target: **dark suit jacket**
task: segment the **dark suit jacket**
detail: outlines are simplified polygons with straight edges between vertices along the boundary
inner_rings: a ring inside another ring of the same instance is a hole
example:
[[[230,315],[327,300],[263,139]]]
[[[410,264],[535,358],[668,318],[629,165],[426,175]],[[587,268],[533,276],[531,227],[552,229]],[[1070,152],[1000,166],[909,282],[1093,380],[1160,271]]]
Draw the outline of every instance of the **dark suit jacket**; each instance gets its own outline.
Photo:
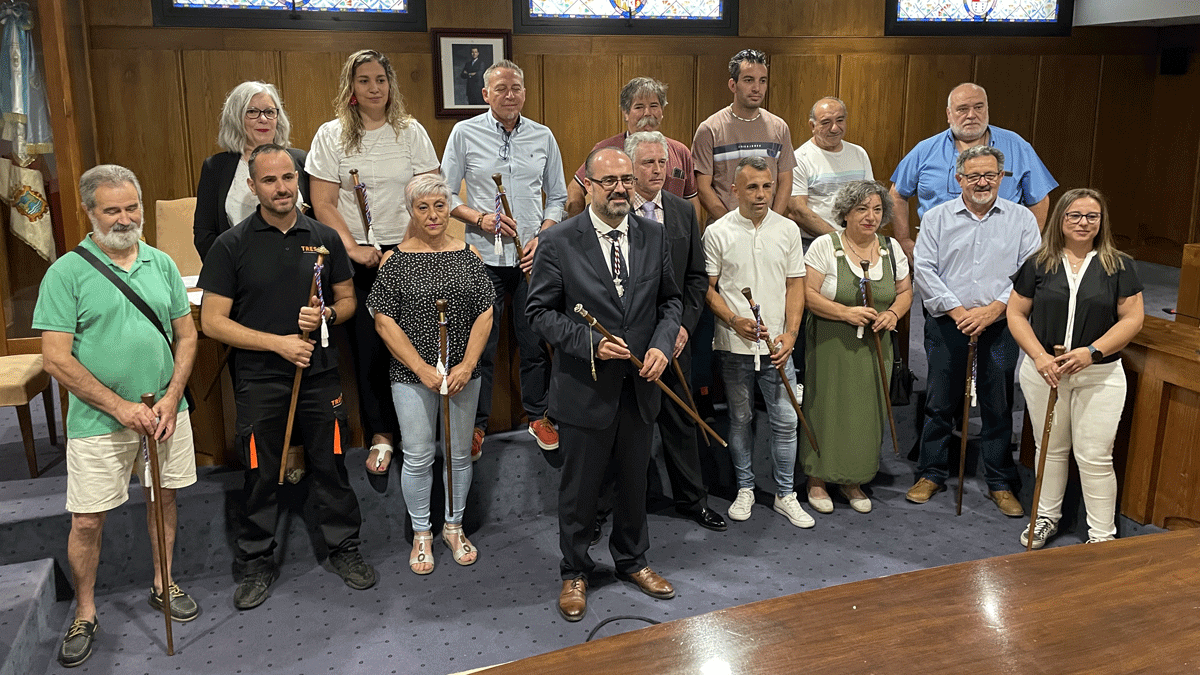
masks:
[[[655,421],[662,400],[657,386],[639,377],[630,360],[595,360],[597,380],[592,380],[590,358],[602,336],[589,327],[573,308],[579,303],[609,331],[622,339],[640,360],[652,346],[670,358],[680,323],[681,309],[680,293],[674,281],[669,244],[663,225],[630,214],[629,250],[630,272],[626,286],[624,310],[613,283],[609,263],[605,257],[587,210],[550,228],[540,235],[525,312],[531,328],[554,347],[548,414],[556,420],[584,428],[604,428],[617,416],[624,377],[634,378],[640,416],[647,424]]]
[[[664,226],[667,232],[672,258],[673,277],[682,294],[682,311],[681,324],[688,331],[689,341],[694,334],[696,326],[703,310],[708,283],[700,231],[694,208],[690,202],[664,190],[661,194],[664,213]]]
[[[235,223],[230,223],[225,208],[225,204],[241,155],[233,152],[221,152],[206,159],[203,164],[197,188],[197,201],[194,216],[194,243],[202,262],[218,235],[230,229]],[[305,171],[306,152],[297,148],[287,148],[288,153],[292,156],[297,168],[299,189],[304,199],[311,200],[308,175]]]

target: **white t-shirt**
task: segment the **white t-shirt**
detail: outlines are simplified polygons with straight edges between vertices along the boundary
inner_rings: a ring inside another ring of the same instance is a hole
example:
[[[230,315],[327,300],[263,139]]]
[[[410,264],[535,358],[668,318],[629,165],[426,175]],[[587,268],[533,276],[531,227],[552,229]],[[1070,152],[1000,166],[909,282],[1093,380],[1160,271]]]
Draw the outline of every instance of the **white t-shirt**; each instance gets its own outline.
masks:
[[[803,244],[798,229],[792,221],[770,210],[757,228],[734,209],[708,226],[702,235],[707,276],[719,278],[718,287],[722,298],[730,310],[740,316],[754,320],[754,314],[741,289],[749,287],[755,300],[761,307],[762,319],[773,339],[785,330],[786,279],[805,276]],[[751,342],[740,337],[726,324],[718,320],[714,333],[713,349],[742,354],[770,354],[765,342]]]
[[[259,205],[259,201],[257,197],[248,185],[249,174],[248,163],[244,158],[239,160],[225,203],[225,209],[231,226],[237,225],[253,214]],[[296,200],[297,205],[304,203],[304,197],[298,186]]]
[[[837,192],[850,182],[862,180],[874,180],[871,165],[867,152],[860,146],[844,141],[842,150],[835,152],[826,151],[818,146],[810,139],[795,150],[794,154],[797,166],[793,171],[792,196],[807,196],[807,206],[834,228],[840,230],[842,226],[833,218],[833,208]]]
[[[814,239],[805,255],[805,264],[815,272],[824,275],[820,293],[825,298],[833,300],[836,294],[838,265],[835,249],[830,234],[824,234]],[[888,236],[890,254],[886,251],[869,269],[869,277],[871,281],[881,281],[886,269],[883,265],[883,256],[890,255],[896,262],[896,274],[897,282],[908,277],[910,272],[907,258],[896,240]],[[862,268],[852,262],[849,266],[853,274],[858,278],[862,278]],[[842,242],[843,250],[841,255],[845,255],[845,243]],[[855,260],[851,256],[850,261]]]
[[[315,134],[307,159],[305,169],[312,177],[340,184],[338,210],[356,241],[361,244],[377,243],[387,245],[400,243],[410,222],[404,199],[404,188],[414,175],[439,169],[439,159],[426,131],[420,123],[413,119],[398,134],[387,124],[378,129],[364,132],[360,151],[346,156],[341,149],[341,124],[337,119],[323,124]],[[372,218],[371,241],[366,238],[354,191],[354,183],[349,174],[350,169],[357,169],[360,180],[366,185],[369,210]]]

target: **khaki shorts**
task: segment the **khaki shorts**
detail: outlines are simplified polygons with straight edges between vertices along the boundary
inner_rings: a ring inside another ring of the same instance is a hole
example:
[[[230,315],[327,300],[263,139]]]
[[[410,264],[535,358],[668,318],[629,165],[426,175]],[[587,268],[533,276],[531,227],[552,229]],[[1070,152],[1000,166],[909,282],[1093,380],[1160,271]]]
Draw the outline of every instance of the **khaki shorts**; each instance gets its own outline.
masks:
[[[140,477],[144,476],[145,464],[142,459],[141,438],[135,431],[125,428],[108,434],[68,440],[66,455],[68,472],[66,510],[73,513],[102,513],[127,502],[131,475],[136,465]],[[196,467],[192,430],[187,409],[178,413],[175,431],[170,438],[158,443],[157,450],[161,467],[160,472],[162,487],[170,489],[179,489],[196,483]]]

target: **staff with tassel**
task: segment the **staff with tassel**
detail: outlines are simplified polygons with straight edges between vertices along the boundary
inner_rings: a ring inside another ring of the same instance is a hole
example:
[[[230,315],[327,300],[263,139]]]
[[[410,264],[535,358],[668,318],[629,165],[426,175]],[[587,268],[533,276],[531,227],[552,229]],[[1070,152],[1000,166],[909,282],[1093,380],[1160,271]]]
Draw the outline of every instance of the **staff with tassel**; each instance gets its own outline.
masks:
[[[166,649],[168,657],[174,655],[171,611],[170,570],[164,525],[164,517],[162,499],[162,485],[160,467],[157,450],[157,442],[151,433],[142,437],[144,458],[149,480],[143,479],[150,488],[150,506],[155,521],[157,560],[161,573],[161,594],[160,599],[165,619]],[[141,395],[142,404],[153,410],[155,399],[153,392]]]
[[[350,169],[349,173],[354,183],[353,189],[363,224],[364,232],[364,236],[374,247],[378,251],[382,250],[379,243],[375,241],[371,233],[372,224],[372,220],[367,193],[367,187],[360,179],[358,169]]]
[[[894,416],[890,398],[890,388],[884,361],[880,338],[878,332],[871,330],[878,362],[882,397],[884,401],[892,438],[894,453],[899,457],[898,442]],[[864,302],[867,307],[874,308],[873,292],[869,276],[870,261],[862,260],[861,265],[863,273],[863,290]]]
[[[287,471],[289,450],[296,410],[300,385],[303,373],[304,367],[297,365],[295,373],[291,393],[284,439],[281,452],[278,484],[284,484]],[[323,315],[324,309],[324,301],[321,286],[321,276],[324,265],[325,256],[329,254],[329,250],[322,246],[317,249],[317,259],[314,265],[313,278],[311,282],[309,293],[310,298],[316,296]],[[320,329],[323,347],[328,344],[328,329],[326,323],[322,320]],[[301,340],[308,340],[310,331],[302,331]]]
[[[1049,390],[1042,438],[1039,448],[1039,456],[1034,488],[1029,533],[1027,537],[1026,552],[1031,551],[1034,541],[1033,535],[1035,531],[1038,515],[1040,498],[1045,469],[1047,452],[1049,446],[1055,408],[1058,396],[1058,386],[1051,386]],[[1056,358],[1064,355],[1066,350],[1064,345],[1056,345],[1053,350]]]
[[[969,342],[963,404],[960,450],[960,457],[956,503],[956,515],[961,515],[963,491],[970,411],[975,402],[976,388],[976,375],[978,335],[972,335]]]

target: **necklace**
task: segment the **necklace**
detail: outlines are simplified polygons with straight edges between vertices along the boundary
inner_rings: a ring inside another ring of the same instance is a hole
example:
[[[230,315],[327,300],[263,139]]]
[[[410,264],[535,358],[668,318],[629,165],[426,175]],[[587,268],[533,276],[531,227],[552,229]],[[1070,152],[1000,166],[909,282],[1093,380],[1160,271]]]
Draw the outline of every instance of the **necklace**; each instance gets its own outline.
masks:
[[[856,247],[849,237],[845,237],[843,240],[846,249],[850,251],[859,261],[873,262],[873,249],[868,245],[866,256],[861,255]]]
[[[744,118],[739,116],[733,112],[732,104],[729,109],[732,116],[738,120],[745,122],[751,122],[755,121],[761,117],[761,110],[752,118]]]

